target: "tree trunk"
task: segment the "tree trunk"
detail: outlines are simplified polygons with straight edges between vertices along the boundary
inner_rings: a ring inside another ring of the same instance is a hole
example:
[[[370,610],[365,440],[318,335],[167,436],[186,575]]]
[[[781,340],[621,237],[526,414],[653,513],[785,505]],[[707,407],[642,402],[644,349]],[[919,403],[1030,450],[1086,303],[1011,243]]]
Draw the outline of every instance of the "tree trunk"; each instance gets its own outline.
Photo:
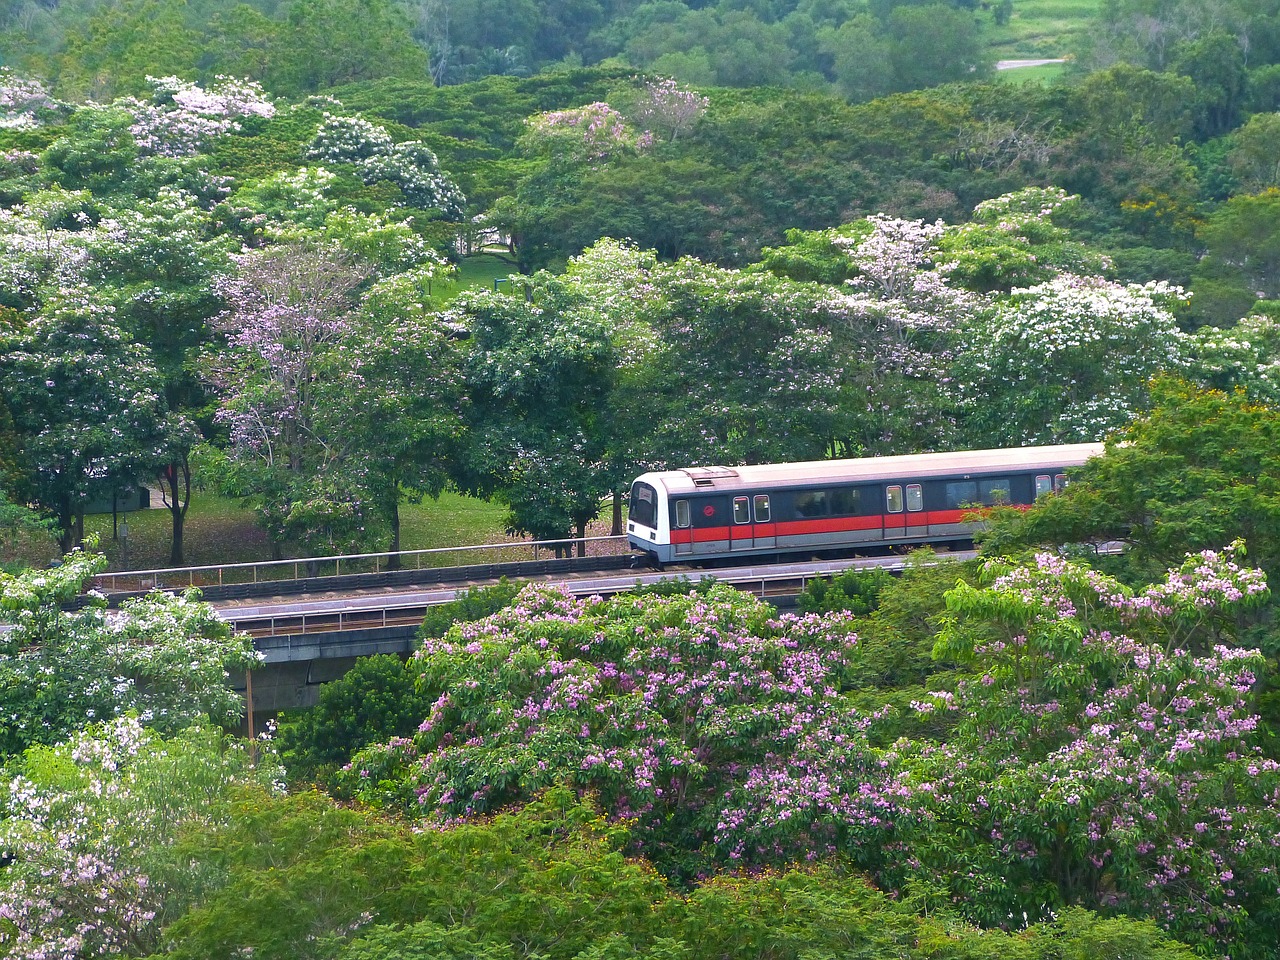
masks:
[[[616,537],[622,535],[622,492],[615,490],[613,495],[612,510],[612,520],[611,535]]]
[[[58,542],[60,551],[64,554],[69,553],[75,544],[73,512],[69,496],[62,499],[56,507],[56,515],[58,530]]]
[[[184,543],[185,515],[189,506],[191,494],[191,480],[189,460],[185,456],[180,460],[174,461],[166,465],[160,472],[158,476],[161,486],[163,500],[170,513],[172,531],[169,564],[175,567],[185,564]],[[179,485],[180,479],[182,485],[180,490]]]
[[[401,566],[400,551],[401,547],[401,519],[398,508],[398,496],[391,496],[389,506],[389,513],[391,525],[392,537],[390,550],[391,554],[387,562],[387,570],[399,570]]]

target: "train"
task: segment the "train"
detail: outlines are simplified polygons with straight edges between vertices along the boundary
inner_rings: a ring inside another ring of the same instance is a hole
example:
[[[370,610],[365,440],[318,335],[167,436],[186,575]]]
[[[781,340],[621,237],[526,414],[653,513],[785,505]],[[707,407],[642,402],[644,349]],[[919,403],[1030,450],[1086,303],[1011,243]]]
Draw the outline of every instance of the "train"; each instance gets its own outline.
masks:
[[[710,466],[649,472],[638,477],[631,486],[627,525],[628,540],[637,562],[654,566],[755,557],[781,557],[792,554],[822,555],[895,545],[948,545],[972,541],[975,510],[999,504],[1025,506],[1064,487],[1068,471],[1103,453],[1103,443],[1073,444],[730,467]]]

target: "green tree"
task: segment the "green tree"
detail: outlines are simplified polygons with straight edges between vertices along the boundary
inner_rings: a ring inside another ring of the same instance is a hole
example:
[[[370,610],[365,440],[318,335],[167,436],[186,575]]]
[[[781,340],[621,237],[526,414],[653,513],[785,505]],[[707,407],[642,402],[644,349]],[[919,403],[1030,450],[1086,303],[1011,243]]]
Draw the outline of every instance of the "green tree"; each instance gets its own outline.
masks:
[[[1238,536],[1246,538],[1256,563],[1272,577],[1280,573],[1280,466],[1274,454],[1280,435],[1280,416],[1274,408],[1253,403],[1243,392],[1206,391],[1182,382],[1162,378],[1153,385],[1150,410],[1109,441],[1106,454],[1081,467],[1065,491],[1018,517],[1009,515],[993,528],[993,537],[985,549],[995,552],[1020,544],[1101,543],[1114,540],[1127,544],[1126,563],[1143,575],[1176,562],[1189,551],[1219,547]]]
[[[26,488],[59,528],[59,542],[64,552],[83,541],[85,508],[92,499],[110,494],[113,488],[148,475],[165,445],[165,435],[170,417],[162,396],[163,382],[146,348],[133,340],[113,322],[110,308],[91,300],[86,289],[80,289],[52,302],[18,336],[10,338],[0,364],[4,372],[2,391],[21,441],[21,468]]]
[[[341,421],[340,431],[354,437],[354,447],[372,476],[369,486],[386,517],[391,533],[390,551],[399,553],[401,528],[399,505],[403,497],[439,496],[464,443],[464,389],[462,362],[455,332],[441,315],[432,312],[431,284],[445,279],[450,271],[442,263],[434,262],[396,275],[373,286],[363,300],[352,335],[342,350],[328,358],[327,371],[332,383],[328,399],[334,421]]]
[[[1258,193],[1270,188],[1280,187],[1280,113],[1269,112],[1254,114],[1233,134],[1227,160],[1233,174],[1245,192]]]
[[[889,38],[885,37],[878,21],[869,14],[861,14],[846,21],[837,28],[828,30],[823,36],[821,47],[833,60],[833,72],[840,90],[851,100],[857,102],[870,100],[890,92],[894,87],[894,77]]]
[[[118,96],[143,93],[148,89],[147,78],[189,74],[200,58],[200,37],[186,23],[186,0],[128,0],[119,4],[101,4],[83,28],[69,35],[65,52],[59,58],[56,73],[56,88],[59,93],[76,98],[106,101]]]
[[[412,40],[409,22],[401,6],[389,0],[299,0],[289,6],[284,28],[272,39],[263,82],[276,93],[287,96],[304,95],[340,84],[383,77],[424,77],[428,75],[428,54]]]
[[[1205,246],[1206,257],[1198,269],[1198,274],[1211,276],[1220,271],[1236,279],[1243,297],[1251,294],[1257,299],[1280,299],[1280,189],[1273,187],[1252,195],[1239,195],[1231,198],[1208,217],[1198,234]]]
[[[587,523],[595,517],[605,496],[620,485],[608,456],[615,357],[609,327],[587,299],[557,278],[542,272],[529,279],[513,279],[519,286],[514,292],[465,294],[458,303],[470,335],[465,377],[471,399],[469,441],[458,481],[466,489],[502,500],[509,508],[507,523],[511,530],[532,534],[537,539],[556,539],[571,534],[583,539]]]
[[[977,26],[972,14],[947,4],[934,3],[921,6],[896,6],[887,19],[886,30],[889,39],[888,54],[897,90],[912,90],[954,81],[982,79],[993,70],[994,58],[982,45]]]

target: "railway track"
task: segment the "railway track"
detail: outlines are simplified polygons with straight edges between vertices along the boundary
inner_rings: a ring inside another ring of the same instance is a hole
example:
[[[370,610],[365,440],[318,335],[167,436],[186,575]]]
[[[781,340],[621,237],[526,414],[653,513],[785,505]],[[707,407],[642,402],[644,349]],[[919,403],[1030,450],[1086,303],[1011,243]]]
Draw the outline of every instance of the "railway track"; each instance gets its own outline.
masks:
[[[261,600],[210,600],[220,617],[256,638],[351,633],[417,626],[430,606],[448,602],[470,587],[494,584],[496,578],[420,589],[332,591],[323,596],[266,598]],[[900,571],[907,561],[899,555],[722,568],[717,570],[669,570],[663,573],[604,571],[580,571],[570,576],[543,575],[530,578],[562,584],[575,596],[608,596],[682,575],[694,580],[705,575],[773,602],[788,601],[799,595],[812,579],[828,577],[854,567],[877,567]],[[955,559],[968,559],[972,551],[946,555]]]

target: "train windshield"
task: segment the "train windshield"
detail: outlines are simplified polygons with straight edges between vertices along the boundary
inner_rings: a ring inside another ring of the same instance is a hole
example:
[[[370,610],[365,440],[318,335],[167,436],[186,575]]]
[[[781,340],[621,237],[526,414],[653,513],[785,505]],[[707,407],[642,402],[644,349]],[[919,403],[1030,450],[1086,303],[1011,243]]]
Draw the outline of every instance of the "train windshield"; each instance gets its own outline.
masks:
[[[657,528],[657,497],[655,488],[645,483],[635,482],[632,488],[629,509],[629,518],[634,523],[652,528]]]

